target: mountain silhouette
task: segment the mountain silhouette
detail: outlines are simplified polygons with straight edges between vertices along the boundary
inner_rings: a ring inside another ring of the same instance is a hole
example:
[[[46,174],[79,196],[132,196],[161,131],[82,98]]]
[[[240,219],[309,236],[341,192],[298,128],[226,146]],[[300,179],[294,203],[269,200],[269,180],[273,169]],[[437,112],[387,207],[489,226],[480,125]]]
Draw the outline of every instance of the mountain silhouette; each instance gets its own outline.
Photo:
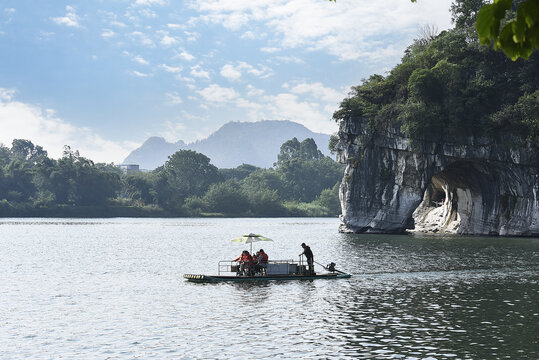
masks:
[[[300,142],[306,138],[313,138],[319,148],[325,155],[329,155],[328,145],[330,135],[312,132],[303,125],[287,120],[266,120],[258,122],[229,122],[205,139],[187,144],[181,140],[175,143],[170,143],[160,137],[151,137],[126,157],[123,164],[139,164],[140,168],[150,170],[162,165],[167,161],[168,157],[177,151],[187,149],[196,151],[210,157],[211,163],[220,168],[233,168],[245,163],[265,168],[272,167],[277,160],[281,145],[286,141],[296,137]]]

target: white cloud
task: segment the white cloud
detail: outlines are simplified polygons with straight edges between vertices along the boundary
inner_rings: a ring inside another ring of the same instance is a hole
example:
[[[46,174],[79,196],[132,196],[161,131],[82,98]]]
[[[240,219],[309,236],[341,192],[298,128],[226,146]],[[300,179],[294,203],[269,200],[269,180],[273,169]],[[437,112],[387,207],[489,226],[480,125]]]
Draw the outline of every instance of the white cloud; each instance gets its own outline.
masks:
[[[214,84],[198,92],[205,101],[206,107],[227,105],[240,109],[245,115],[245,120],[256,121],[263,119],[287,119],[301,123],[313,131],[325,133],[334,133],[337,129],[337,125],[331,119],[333,112],[346,94],[346,90],[338,90],[327,87],[319,82],[310,83],[306,81],[283,85],[284,92],[273,94],[269,94],[265,91],[248,84],[245,89],[245,96],[238,93],[232,88],[224,88]]]
[[[154,43],[148,35],[142,32],[138,31],[135,31],[130,34],[132,38],[140,42],[142,45],[150,47],[154,47],[155,45]]]
[[[66,6],[66,14],[62,17],[55,17],[51,18],[52,21],[59,25],[64,25],[68,27],[71,27],[80,28],[81,26],[79,22],[79,18],[77,14],[76,13],[76,9],[71,6]]]
[[[262,25],[275,35],[271,40],[274,45],[262,47],[262,51],[271,53],[283,48],[301,48],[313,51],[323,51],[342,60],[353,60],[361,58],[371,59],[381,51],[388,51],[393,54],[392,48],[397,48],[400,54],[408,42],[417,32],[418,25],[427,22],[435,23],[442,30],[450,26],[449,6],[452,0],[422,1],[416,3],[400,0],[374,1],[370,0],[342,1],[331,3],[322,1],[316,2],[308,0],[269,0],[247,1],[212,0],[199,0],[192,3],[193,8],[201,13],[198,20],[222,25],[226,29],[249,31]]]
[[[184,123],[169,121],[170,120],[163,122],[162,126],[165,130],[160,132],[159,135],[169,142],[176,142],[182,138],[185,133],[186,127]]]
[[[265,92],[263,89],[259,89],[255,87],[252,85],[248,85],[247,88],[247,96],[252,97],[257,97],[261,96],[265,94]]]
[[[179,73],[184,69],[181,66],[177,67],[169,66],[165,64],[162,64],[161,67],[166,71],[172,73]]]
[[[290,88],[290,91],[295,94],[308,95],[315,100],[321,101],[322,102],[331,103],[337,106],[342,100],[346,96],[346,92],[340,91],[325,87],[322,83],[318,82],[312,83],[303,82],[299,82]]]
[[[148,9],[142,9],[138,10],[138,13],[144,17],[150,19],[154,19],[158,17],[157,13],[155,11]]]
[[[150,75],[151,74],[144,73],[134,70],[135,71],[131,71],[130,74],[137,77],[149,77]]]
[[[110,38],[115,36],[116,35],[115,32],[109,29],[104,29],[101,34],[102,37],[105,38]]]
[[[228,64],[223,66],[220,72],[221,75],[229,80],[233,81],[238,80],[240,79],[242,75],[241,71],[230,64]]]
[[[108,23],[112,26],[118,27],[120,28],[124,28],[128,26],[124,23],[116,20],[112,20]]]
[[[3,23],[6,24],[10,24],[13,18],[14,13],[15,15],[16,9],[14,8],[6,8],[5,7],[4,12],[6,16],[5,20],[3,20]]]
[[[183,103],[183,101],[182,99],[177,92],[173,92],[171,93],[167,93],[166,96],[166,100],[169,105],[178,105]]]
[[[169,2],[166,0],[136,0],[134,4],[136,6],[148,6],[157,5],[162,6],[167,4]]]
[[[159,31],[160,35],[162,35],[162,37],[160,41],[160,44],[164,46],[169,46],[177,44],[179,41],[176,37],[170,36],[169,32],[165,31]]]
[[[133,61],[143,65],[147,65],[150,63],[141,56],[139,55],[136,56],[132,58]]]
[[[271,69],[263,65],[259,65],[257,68],[245,62],[239,62],[236,66],[229,64],[224,65],[221,69],[220,74],[224,77],[231,81],[235,81],[239,80],[242,76],[243,72],[253,75],[260,78],[266,78],[272,75]]]
[[[231,102],[239,97],[239,95],[234,89],[221,87],[216,84],[211,84],[211,85],[202,90],[196,92],[201,95],[206,101],[216,103],[227,103]]]
[[[196,65],[192,67],[191,68],[190,74],[195,77],[200,78],[210,79],[210,75],[208,71],[203,70],[200,65]]]
[[[300,58],[299,58],[296,56],[278,56],[274,58],[283,63],[288,63],[303,64],[306,62]]]
[[[38,39],[44,41],[48,41],[52,39],[56,34],[54,32],[50,32],[40,31],[39,36],[38,34]]]
[[[250,31],[247,31],[240,36],[243,39],[247,39],[252,40],[256,38],[256,36],[254,32]]]
[[[0,134],[0,142],[10,146],[13,139],[27,139],[47,150],[49,155],[54,158],[58,158],[62,155],[63,145],[69,145],[73,149],[78,149],[82,156],[89,158],[97,162],[112,162],[119,163],[133,150],[138,147],[139,143],[127,142],[116,142],[105,139],[89,128],[75,126],[64,120],[57,117],[52,109],[45,109],[13,100],[14,90],[0,89]]]
[[[173,58],[179,58],[188,61],[193,61],[195,58],[196,57],[184,50],[180,53],[178,54]]]
[[[263,65],[259,65],[259,67],[257,68],[250,65],[244,62],[240,62],[239,65],[242,69],[244,69],[250,74],[263,79],[273,75],[272,70],[269,68]]]
[[[113,12],[110,11],[98,10],[98,14],[103,18],[105,17],[104,22],[110,26],[114,27],[123,28],[127,27],[128,26],[124,23],[118,20],[118,15]]]
[[[281,51],[281,49],[280,48],[272,47],[263,47],[260,49],[262,52],[269,53],[275,53]]]
[[[282,93],[274,95],[270,95],[258,94],[254,92],[255,98],[249,102],[244,99],[235,102],[238,107],[247,109],[248,114],[250,121],[257,121],[261,119],[285,119],[294,121],[302,124],[313,131],[325,133],[334,133],[337,129],[337,125],[331,120],[331,111],[329,107],[324,106],[318,101],[301,100],[296,94],[288,93]]]
[[[200,36],[200,34],[196,32],[184,31],[185,36],[187,41],[193,42],[197,40]]]
[[[8,102],[12,100],[14,95],[16,92],[15,90],[11,89],[0,88],[0,101],[8,101]]]

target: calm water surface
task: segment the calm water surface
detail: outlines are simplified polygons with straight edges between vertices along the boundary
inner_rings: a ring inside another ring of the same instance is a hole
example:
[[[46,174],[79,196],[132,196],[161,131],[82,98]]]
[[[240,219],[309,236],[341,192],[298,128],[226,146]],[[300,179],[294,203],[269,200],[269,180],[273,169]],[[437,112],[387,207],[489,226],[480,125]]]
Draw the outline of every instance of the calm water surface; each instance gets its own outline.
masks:
[[[349,235],[337,233],[337,219],[0,219],[0,359],[368,359],[539,359],[539,239],[515,238]],[[236,258],[244,246],[229,242],[233,238],[248,232],[257,232],[276,240],[262,245],[272,259],[297,259],[302,241],[312,246],[316,261],[326,264],[334,260],[338,268],[355,274],[351,279],[241,284],[194,284],[183,281],[183,273],[216,273],[218,260]]]

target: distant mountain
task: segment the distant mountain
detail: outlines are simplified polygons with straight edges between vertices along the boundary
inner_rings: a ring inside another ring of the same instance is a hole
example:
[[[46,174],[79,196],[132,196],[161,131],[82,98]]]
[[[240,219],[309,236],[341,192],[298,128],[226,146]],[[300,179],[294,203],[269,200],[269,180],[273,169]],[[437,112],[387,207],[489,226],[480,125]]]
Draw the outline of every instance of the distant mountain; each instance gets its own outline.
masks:
[[[286,141],[296,137],[300,142],[306,138],[313,138],[320,149],[325,155],[329,155],[328,145],[330,135],[312,132],[303,125],[291,121],[279,120],[267,120],[258,122],[229,122],[207,138],[193,143],[187,144],[180,140],[175,143],[170,143],[159,137],[152,137],[145,141],[143,145],[135,150],[124,160],[124,164],[139,164],[140,168],[147,169],[153,169],[164,164],[170,155],[177,151],[184,149],[194,150],[207,156],[211,159],[211,163],[220,168],[234,168],[244,163],[266,168],[271,167],[277,160],[281,145]]]

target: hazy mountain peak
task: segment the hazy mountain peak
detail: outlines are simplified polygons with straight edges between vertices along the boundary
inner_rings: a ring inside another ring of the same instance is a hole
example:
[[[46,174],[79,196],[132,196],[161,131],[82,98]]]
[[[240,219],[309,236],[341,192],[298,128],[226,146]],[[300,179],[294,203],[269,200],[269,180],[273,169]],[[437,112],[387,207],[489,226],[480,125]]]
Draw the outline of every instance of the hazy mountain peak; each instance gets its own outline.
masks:
[[[151,137],[146,140],[141,147],[135,150],[125,159],[123,163],[134,163],[145,169],[153,169],[163,164],[173,153],[182,149],[190,149],[208,156],[213,164],[220,168],[234,168],[244,163],[262,167],[271,167],[276,160],[282,143],[295,137],[300,141],[311,136],[324,154],[329,155],[328,145],[329,135],[312,132],[303,125],[287,120],[264,120],[257,122],[231,122],[227,123],[205,139],[188,144],[180,140],[175,143],[170,143],[161,137]]]

